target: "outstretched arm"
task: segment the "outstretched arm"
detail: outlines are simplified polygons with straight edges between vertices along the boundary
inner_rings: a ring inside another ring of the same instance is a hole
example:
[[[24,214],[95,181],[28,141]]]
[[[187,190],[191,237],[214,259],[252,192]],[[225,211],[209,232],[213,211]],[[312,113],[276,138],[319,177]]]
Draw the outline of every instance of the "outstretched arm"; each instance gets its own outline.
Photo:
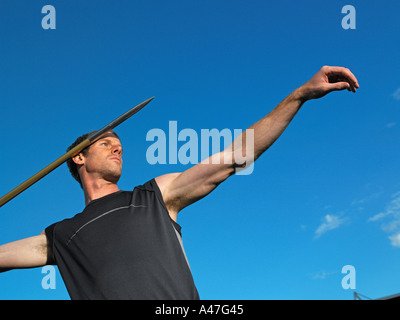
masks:
[[[181,173],[174,173],[161,176],[156,179],[171,217],[176,221],[177,213],[185,207],[209,194],[222,182],[235,173],[236,168],[246,167],[254,161],[277,140],[306,101],[320,98],[333,91],[346,90],[355,92],[359,86],[356,78],[348,68],[323,66],[310,80],[294,91],[266,116],[254,124],[237,137],[233,143],[225,150],[212,156],[187,170]],[[247,139],[247,135],[253,135],[252,139]],[[246,145],[250,141],[251,145]]]
[[[12,242],[0,246],[0,272],[8,271],[12,269],[25,268],[30,268],[43,266],[49,263],[48,256],[47,238],[44,232],[39,235],[35,236]]]

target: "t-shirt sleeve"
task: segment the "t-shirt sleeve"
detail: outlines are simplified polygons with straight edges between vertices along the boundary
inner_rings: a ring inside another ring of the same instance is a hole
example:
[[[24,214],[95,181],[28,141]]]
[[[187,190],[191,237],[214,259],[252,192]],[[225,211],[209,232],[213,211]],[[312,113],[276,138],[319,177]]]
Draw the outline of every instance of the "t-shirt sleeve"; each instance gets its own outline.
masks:
[[[51,260],[55,265],[56,263],[54,252],[54,234],[57,223],[54,223],[46,228],[45,230],[45,234],[47,239],[48,247],[51,251],[48,255]]]

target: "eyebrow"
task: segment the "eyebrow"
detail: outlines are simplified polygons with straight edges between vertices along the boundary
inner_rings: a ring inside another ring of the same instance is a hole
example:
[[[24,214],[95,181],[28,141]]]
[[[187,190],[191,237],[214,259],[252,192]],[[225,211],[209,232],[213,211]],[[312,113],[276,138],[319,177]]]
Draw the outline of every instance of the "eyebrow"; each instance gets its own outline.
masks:
[[[105,137],[101,138],[96,141],[95,142],[95,143],[99,142],[103,140],[105,140],[110,143],[112,144],[112,140],[110,139],[108,138],[110,137]],[[119,143],[119,147],[120,145],[123,151],[122,145],[123,144]],[[114,136],[113,137],[113,138],[118,139],[120,141],[119,139]]]

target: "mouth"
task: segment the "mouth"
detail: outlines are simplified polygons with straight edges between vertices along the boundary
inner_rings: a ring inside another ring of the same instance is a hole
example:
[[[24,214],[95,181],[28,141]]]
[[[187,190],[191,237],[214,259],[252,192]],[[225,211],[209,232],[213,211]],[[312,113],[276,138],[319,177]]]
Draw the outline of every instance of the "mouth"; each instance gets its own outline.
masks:
[[[115,156],[113,157],[108,158],[111,160],[115,160],[119,162],[120,164],[122,161],[122,159],[118,157]]]

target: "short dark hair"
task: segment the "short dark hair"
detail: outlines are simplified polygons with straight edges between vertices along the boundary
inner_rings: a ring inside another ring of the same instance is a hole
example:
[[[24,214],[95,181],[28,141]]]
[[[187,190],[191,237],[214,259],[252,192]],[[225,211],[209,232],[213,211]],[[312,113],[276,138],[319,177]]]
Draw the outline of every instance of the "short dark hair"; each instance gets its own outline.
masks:
[[[67,165],[72,176],[75,180],[79,182],[79,183],[82,188],[82,182],[79,175],[78,170],[78,168],[76,164],[72,159],[73,158],[69,158],[67,161]],[[87,139],[90,135],[96,132],[97,131],[92,131],[94,132],[87,133],[82,135],[76,139],[74,143],[67,148],[67,152],[78,145],[83,141]],[[90,145],[84,149],[79,153],[81,153],[85,156],[86,156],[88,152],[91,145]],[[113,131],[110,132],[117,138],[120,139],[118,135]]]

